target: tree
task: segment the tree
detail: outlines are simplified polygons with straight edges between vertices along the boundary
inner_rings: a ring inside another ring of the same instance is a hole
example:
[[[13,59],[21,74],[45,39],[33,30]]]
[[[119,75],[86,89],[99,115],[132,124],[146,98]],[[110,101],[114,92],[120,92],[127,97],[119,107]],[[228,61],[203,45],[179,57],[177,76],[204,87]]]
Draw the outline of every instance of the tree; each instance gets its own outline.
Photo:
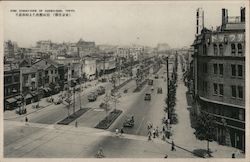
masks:
[[[214,117],[206,113],[201,113],[197,118],[197,124],[195,128],[195,132],[196,138],[198,138],[200,140],[206,140],[207,142],[207,153],[210,157],[209,145],[209,142],[212,142],[214,139],[215,124],[215,120]]]
[[[119,104],[119,98],[121,97],[120,93],[119,93],[116,91],[114,91],[111,96],[111,99],[115,105],[115,109],[116,111],[116,106],[118,102]]]
[[[105,109],[106,113],[106,115],[107,115],[109,108],[108,110],[109,106],[109,102],[111,101],[111,96],[107,93],[106,93],[103,99],[103,102],[105,103],[101,104],[104,109]]]

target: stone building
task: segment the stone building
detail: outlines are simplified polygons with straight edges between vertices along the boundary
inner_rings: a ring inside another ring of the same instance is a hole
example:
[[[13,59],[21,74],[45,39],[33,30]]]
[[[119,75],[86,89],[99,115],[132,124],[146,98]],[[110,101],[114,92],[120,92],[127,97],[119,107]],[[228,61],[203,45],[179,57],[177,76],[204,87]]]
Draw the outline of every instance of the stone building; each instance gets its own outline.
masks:
[[[226,9],[222,9],[222,25],[214,31],[203,28],[201,34],[197,35],[193,45],[194,47],[194,60],[195,92],[197,107],[196,112],[198,113],[202,112],[210,114],[216,118],[216,126],[215,138],[218,143],[234,147],[245,150],[245,8],[241,8],[241,16],[235,17],[229,17]]]

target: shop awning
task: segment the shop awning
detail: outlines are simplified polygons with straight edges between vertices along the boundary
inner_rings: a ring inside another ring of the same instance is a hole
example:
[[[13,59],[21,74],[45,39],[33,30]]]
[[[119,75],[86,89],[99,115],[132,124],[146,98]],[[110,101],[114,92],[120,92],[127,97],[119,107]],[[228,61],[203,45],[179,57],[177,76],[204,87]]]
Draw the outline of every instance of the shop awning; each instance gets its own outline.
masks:
[[[6,100],[8,103],[13,103],[17,101],[15,98],[10,98]]]

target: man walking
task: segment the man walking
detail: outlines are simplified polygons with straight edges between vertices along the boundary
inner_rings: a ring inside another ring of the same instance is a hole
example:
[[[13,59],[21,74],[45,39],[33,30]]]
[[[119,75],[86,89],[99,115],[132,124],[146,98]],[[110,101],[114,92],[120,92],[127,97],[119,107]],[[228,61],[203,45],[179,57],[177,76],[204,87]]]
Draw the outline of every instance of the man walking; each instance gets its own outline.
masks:
[[[175,146],[175,144],[173,140],[172,139],[171,147],[171,151],[176,151]]]
[[[121,137],[124,132],[123,128],[123,126],[120,131],[120,132]]]

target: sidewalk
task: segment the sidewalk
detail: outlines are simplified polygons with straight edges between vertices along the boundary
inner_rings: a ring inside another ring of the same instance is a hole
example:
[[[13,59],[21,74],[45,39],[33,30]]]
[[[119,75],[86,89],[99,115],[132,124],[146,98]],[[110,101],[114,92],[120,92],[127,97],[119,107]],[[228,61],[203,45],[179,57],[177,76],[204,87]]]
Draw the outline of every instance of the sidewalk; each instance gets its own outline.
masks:
[[[196,138],[194,133],[195,131],[191,126],[191,125],[188,108],[189,107],[186,98],[186,94],[187,88],[186,88],[182,79],[182,73],[181,66],[179,63],[178,68],[178,80],[177,84],[178,84],[176,95],[176,107],[175,107],[177,115],[178,121],[178,123],[172,126],[173,135],[172,138],[174,140],[175,144],[188,150],[193,151],[198,153],[206,151],[207,146],[207,142],[205,141],[201,141],[197,139]],[[212,156],[215,157],[222,157],[231,158],[232,153],[237,151],[237,149],[235,148],[224,146],[217,144],[217,142],[211,142],[210,141],[209,146],[212,152]],[[244,157],[246,155],[242,154],[241,153],[240,157]],[[168,141],[171,142],[171,140]]]

